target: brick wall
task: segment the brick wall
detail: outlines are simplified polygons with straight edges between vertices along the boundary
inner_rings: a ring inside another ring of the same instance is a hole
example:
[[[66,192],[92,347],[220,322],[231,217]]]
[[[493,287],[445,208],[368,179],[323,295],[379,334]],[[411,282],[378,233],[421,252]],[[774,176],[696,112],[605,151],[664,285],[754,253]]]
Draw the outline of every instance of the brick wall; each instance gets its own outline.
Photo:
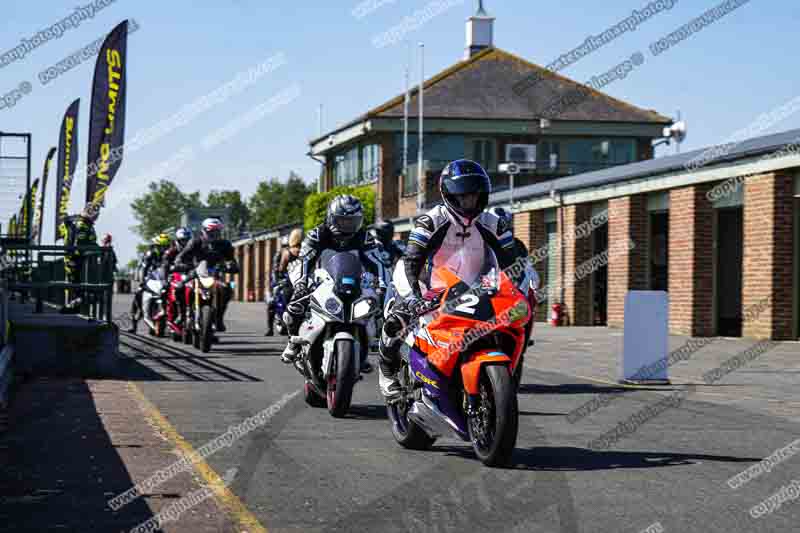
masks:
[[[244,250],[244,246],[241,246],[236,249],[236,258],[242,272],[236,280],[236,289],[235,298],[240,301],[244,301],[244,290],[243,275],[243,271],[246,267]]]
[[[670,300],[670,332],[674,334],[697,336],[710,336],[714,334],[713,305],[713,235],[712,231],[713,211],[712,205],[705,196],[714,184],[700,184],[700,185],[670,190],[668,287]]]
[[[394,139],[393,135],[387,134],[379,137],[378,141],[381,146],[382,154],[382,167],[381,172],[376,189],[376,219],[391,219],[398,216],[399,200],[400,193],[398,176],[395,173],[395,162],[393,158],[394,150]]]
[[[270,274],[275,266],[273,263],[273,257],[277,250],[279,245],[279,240],[275,238],[265,240],[265,257],[266,283],[268,287],[270,280]]]
[[[751,319],[743,322],[743,336],[762,339],[770,338],[778,340],[792,339],[793,321],[792,296],[794,275],[792,246],[794,227],[792,187],[793,183],[791,176],[771,173],[748,178],[744,185],[744,221],[743,304],[745,310],[755,308],[766,299],[772,304],[761,313],[752,313]]]
[[[608,306],[607,319],[609,327],[622,327],[624,323],[624,306],[626,294],[630,290],[647,290],[646,267],[648,244],[647,225],[647,203],[645,194],[609,199],[608,208],[609,215],[608,230],[609,234],[608,273]],[[633,247],[629,249],[628,242],[632,241]]]
[[[256,241],[256,258],[255,267],[256,289],[256,301],[264,301],[266,284],[268,283],[268,279],[265,275],[266,271],[266,260],[265,256],[266,248],[266,241],[262,240]]]
[[[544,218],[544,210],[528,211],[514,214],[514,235],[522,241],[529,250],[529,254],[533,254],[537,250],[546,246],[546,240]],[[535,320],[547,320],[547,310],[544,304],[540,304],[536,311]],[[542,261],[533,265],[542,280],[543,280],[545,275],[544,271],[545,265]]]
[[[559,234],[564,238],[563,249],[565,266],[564,271],[564,303],[567,325],[592,325],[592,307],[590,299],[591,291],[591,275],[575,274],[578,267],[585,262],[591,259],[591,241],[589,237],[576,238],[576,227],[591,219],[591,204],[584,204],[570,205],[563,208],[563,231],[561,230],[562,216],[558,214]]]
[[[399,201],[398,216],[404,217],[408,216],[408,217],[416,215],[417,208],[416,205],[417,199],[416,195],[411,197],[401,197]]]
[[[242,284],[244,287],[244,296],[243,294],[244,301],[249,301],[254,288],[254,281],[253,277],[254,271],[253,250],[254,248],[252,244],[248,243],[243,246],[244,257],[242,273]]]

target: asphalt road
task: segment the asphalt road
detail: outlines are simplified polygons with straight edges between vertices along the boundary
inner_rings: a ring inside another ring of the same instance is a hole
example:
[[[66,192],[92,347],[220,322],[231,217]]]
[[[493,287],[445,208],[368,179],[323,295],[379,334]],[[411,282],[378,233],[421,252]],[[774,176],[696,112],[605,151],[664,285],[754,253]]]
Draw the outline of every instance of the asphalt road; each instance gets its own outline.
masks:
[[[278,359],[286,338],[263,338],[263,307],[258,304],[232,304],[222,341],[209,355],[161,338],[121,336],[126,377],[134,381],[184,439],[197,449],[246,418],[277,404],[281,406],[265,425],[205,459],[218,474],[238,468],[231,490],[270,532],[296,531],[565,532],[797,532],[800,502],[788,498],[778,509],[757,519],[748,514],[751,508],[800,476],[800,455],[733,490],[727,480],[800,437],[800,425],[786,418],[704,401],[688,392],[623,389],[526,366],[520,398],[520,429],[512,469],[488,469],[475,459],[469,446],[455,439],[440,439],[429,452],[404,450],[393,440],[374,372],[357,385],[350,417],[333,420],[325,410],[307,407],[299,393],[286,402],[285,397],[302,389],[301,375]],[[587,445],[641,409],[677,393],[681,399],[605,450],[590,450]],[[593,398],[620,391],[613,403],[572,424],[565,415]],[[116,313],[123,313],[128,300],[121,296],[115,305]]]

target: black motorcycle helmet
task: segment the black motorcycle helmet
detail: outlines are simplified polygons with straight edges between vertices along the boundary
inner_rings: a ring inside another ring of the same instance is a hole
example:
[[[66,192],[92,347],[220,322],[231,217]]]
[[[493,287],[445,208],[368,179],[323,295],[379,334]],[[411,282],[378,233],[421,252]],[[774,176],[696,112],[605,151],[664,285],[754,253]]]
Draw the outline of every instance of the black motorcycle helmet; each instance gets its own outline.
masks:
[[[457,160],[448,164],[442,172],[440,178],[440,190],[445,206],[451,214],[460,219],[467,224],[471,223],[487,206],[491,189],[491,182],[487,173],[478,163],[468,160]]]
[[[346,240],[352,237],[360,231],[362,227],[364,216],[363,207],[360,201],[352,195],[339,195],[332,200],[328,207],[326,217],[326,225],[333,235],[338,240]]]
[[[377,237],[379,241],[385,245],[391,242],[394,236],[395,231],[394,224],[390,221],[383,220],[378,222],[374,226],[374,230]]]

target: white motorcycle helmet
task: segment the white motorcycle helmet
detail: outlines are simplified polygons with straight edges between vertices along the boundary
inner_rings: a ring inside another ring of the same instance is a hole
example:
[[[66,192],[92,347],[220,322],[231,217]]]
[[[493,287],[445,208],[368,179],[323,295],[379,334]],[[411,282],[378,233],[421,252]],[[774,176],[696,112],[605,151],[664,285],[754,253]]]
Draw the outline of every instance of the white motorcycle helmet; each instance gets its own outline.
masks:
[[[221,239],[224,228],[223,222],[217,218],[208,218],[203,220],[201,234],[204,240],[211,242],[213,242]]]

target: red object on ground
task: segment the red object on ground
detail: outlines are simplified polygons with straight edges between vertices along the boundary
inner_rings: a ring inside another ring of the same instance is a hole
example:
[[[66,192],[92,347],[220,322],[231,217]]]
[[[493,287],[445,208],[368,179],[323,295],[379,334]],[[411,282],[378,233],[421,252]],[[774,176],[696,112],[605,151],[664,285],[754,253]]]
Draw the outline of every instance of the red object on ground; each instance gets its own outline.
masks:
[[[563,306],[559,303],[557,303],[552,306],[550,321],[550,326],[557,327],[561,325],[563,314]]]

